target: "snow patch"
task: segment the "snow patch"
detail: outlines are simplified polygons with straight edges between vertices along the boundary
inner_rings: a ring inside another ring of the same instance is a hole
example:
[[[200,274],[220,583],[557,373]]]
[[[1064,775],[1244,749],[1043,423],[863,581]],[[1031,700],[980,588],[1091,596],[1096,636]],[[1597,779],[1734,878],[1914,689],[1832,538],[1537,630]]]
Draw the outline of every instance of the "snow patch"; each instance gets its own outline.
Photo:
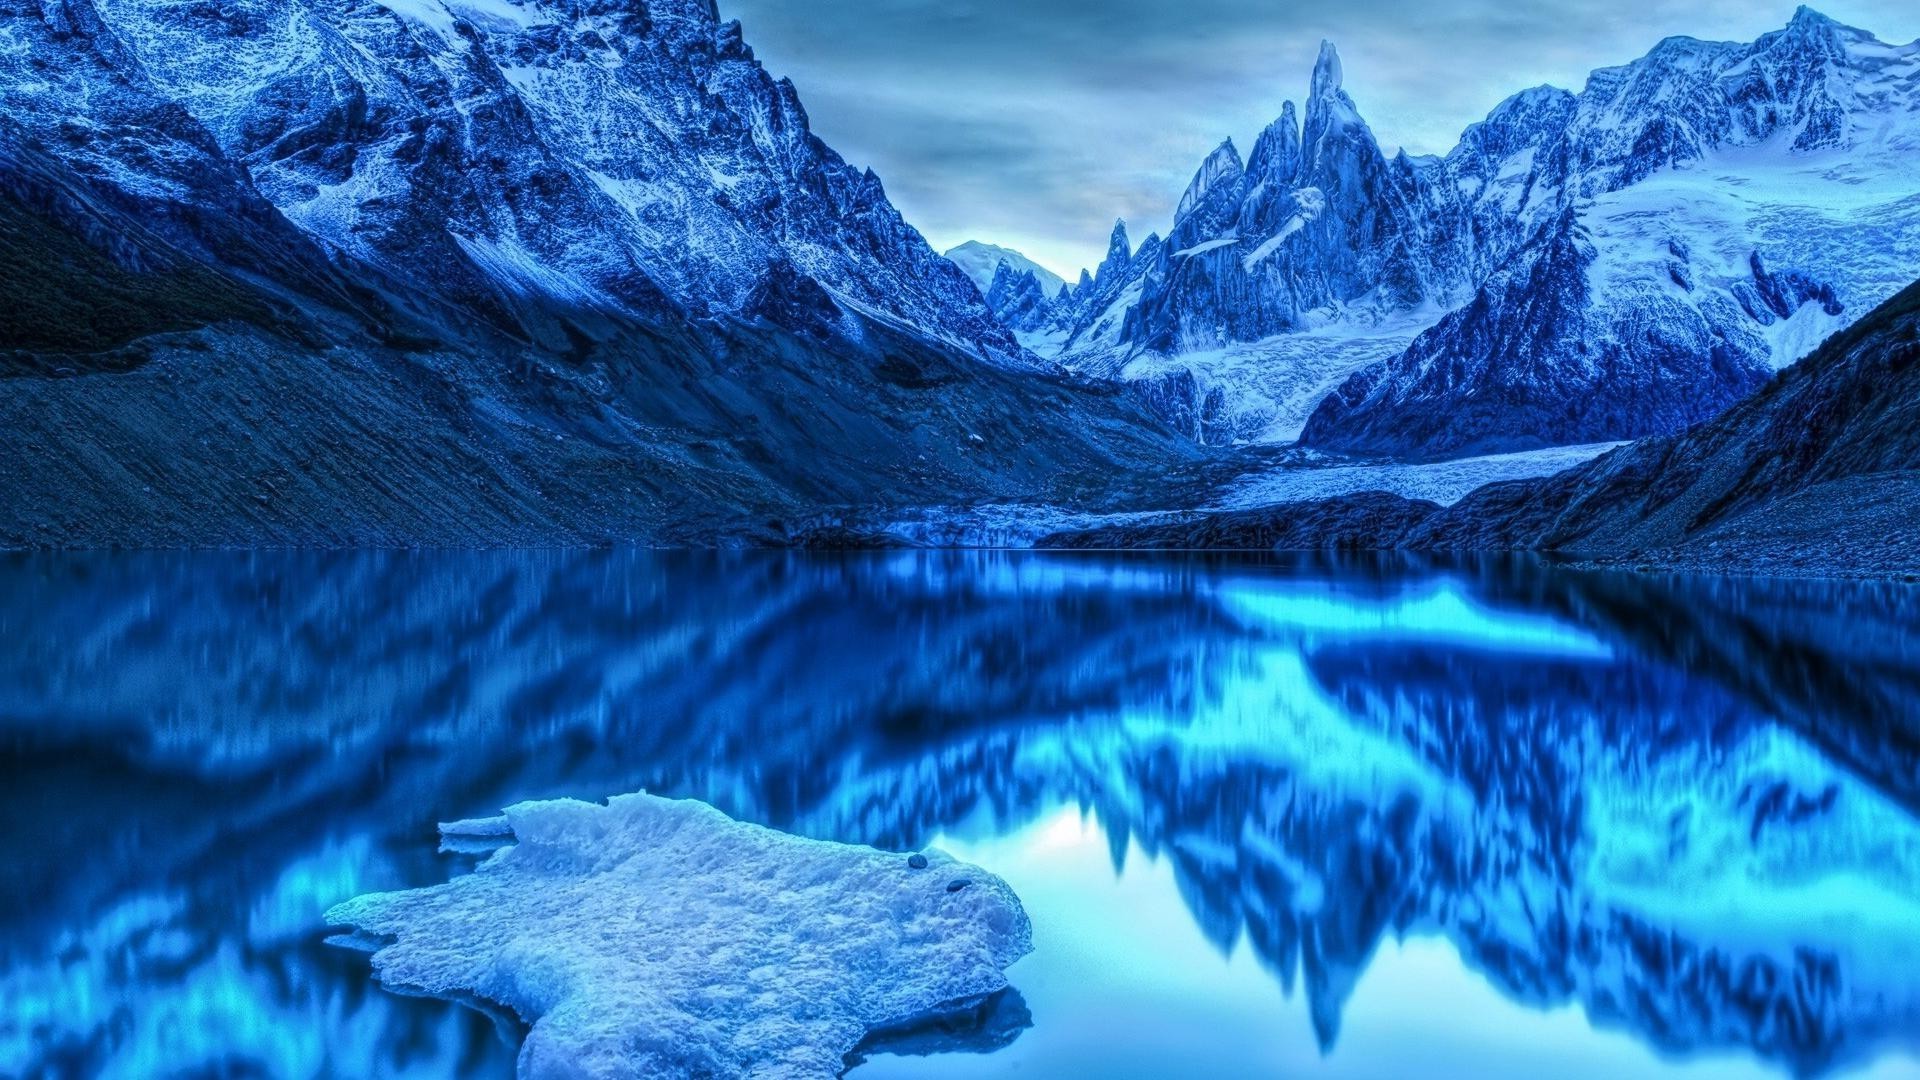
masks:
[[[1229,232],[1221,236],[1214,238],[1193,246],[1175,251],[1171,254],[1176,258],[1189,257],[1237,243],[1239,238],[1236,232]]]
[[[431,30],[450,46],[464,48],[466,43],[457,32],[455,15],[445,6],[433,0],[375,0],[383,7],[404,19],[424,26]]]
[[[604,805],[568,800],[518,804],[499,822],[459,822],[462,840],[511,830],[513,840],[470,874],[430,888],[363,896],[331,908],[328,921],[356,930],[337,945],[391,939],[372,954],[375,973],[386,983],[445,997],[474,996],[512,1008],[533,1023],[520,1053],[521,1075],[592,1077],[681,1075],[834,1076],[869,1029],[911,1021],[974,1003],[1008,985],[1003,969],[1031,950],[1030,922],[1013,892],[999,878],[933,850],[916,870],[905,855],[793,836],[731,819],[709,805],[642,794],[617,796]]]

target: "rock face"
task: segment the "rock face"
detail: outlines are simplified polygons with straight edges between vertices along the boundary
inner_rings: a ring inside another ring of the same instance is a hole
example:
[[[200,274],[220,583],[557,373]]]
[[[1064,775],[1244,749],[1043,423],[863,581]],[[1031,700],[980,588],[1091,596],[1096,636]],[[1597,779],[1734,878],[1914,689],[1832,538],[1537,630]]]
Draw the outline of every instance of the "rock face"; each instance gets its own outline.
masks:
[[[1628,438],[1680,430],[1714,415],[1758,386],[1769,372],[1768,345],[1755,318],[1724,293],[1708,293],[1697,301],[1636,281],[1619,282],[1605,298],[1597,296],[1590,274],[1599,256],[1592,236],[1570,209],[1540,229],[1531,243],[1488,279],[1471,302],[1419,337],[1398,358],[1353,375],[1316,408],[1301,436],[1309,444],[1352,452],[1441,457]],[[1825,315],[1841,313],[1826,288]]]
[[[889,204],[876,177],[850,168],[811,134],[792,85],[771,79],[709,3],[674,0],[562,9],[546,2],[341,4],[326,0],[243,0],[239,4],[0,0],[0,269],[16,305],[0,322],[6,476],[0,496],[0,544],[502,543],[733,536],[761,521],[820,504],[1013,494],[1186,452],[1123,398],[1062,381],[997,322],[962,271],[930,250]]]
[[[1166,244],[1124,276],[1142,285],[1110,336],[1075,334],[1032,344],[1086,370],[1151,372],[1170,423],[1209,408],[1202,399],[1176,403],[1170,367],[1184,367],[1194,392],[1222,397],[1213,411],[1234,421],[1204,435],[1209,441],[1295,438],[1322,449],[1420,459],[1669,433],[1718,411],[1906,283],[1920,251],[1920,204],[1912,158],[1920,143],[1920,45],[1891,46],[1803,7],[1785,28],[1748,44],[1669,39],[1632,64],[1595,71],[1578,94],[1543,86],[1516,94],[1468,129],[1444,158],[1386,157],[1347,92],[1334,49],[1322,47],[1299,123],[1290,102],[1243,160],[1230,142],[1209,155],[1181,200]],[[1288,388],[1303,382],[1333,390],[1306,425],[1286,421]],[[1325,339],[1342,353],[1269,344],[1293,335]]]
[[[1079,283],[1068,295],[1055,300],[1036,329],[1046,333],[1045,343],[1054,347],[1060,354],[1074,356],[1074,367],[1102,376],[1113,376],[1124,358],[1123,331],[1132,310],[1139,304],[1147,284],[1145,278],[1165,248],[1158,234],[1150,234],[1137,250],[1132,247],[1124,220],[1117,220],[1110,235],[1107,254],[1092,275],[1083,270]]]
[[[1047,322],[1047,308],[1051,300],[1033,270],[1014,271],[1008,263],[1000,263],[986,292],[988,307],[1002,323],[1016,330],[1038,329]]]
[[[271,206],[319,245],[382,270],[409,291],[476,307],[512,330],[530,330],[516,315],[532,300],[616,312],[652,312],[664,303],[693,314],[743,311],[768,280],[797,271],[844,301],[902,319],[997,362],[1025,364],[1017,344],[993,323],[957,268],[935,255],[890,206],[875,176],[852,169],[812,134],[792,84],[768,76],[738,33],[701,0],[658,0],[563,9],[542,2],[349,4],[322,0],[253,0],[239,5],[83,0],[12,11],[10,63],[4,82],[9,118],[29,135],[58,146],[58,132],[129,122],[142,108],[164,111],[163,131],[199,141],[174,163],[189,170],[214,149]],[[131,193],[165,198],[127,147],[97,138],[83,153]]]
[[[1210,155],[1182,198],[1168,242],[1149,273],[1143,301],[1131,312],[1122,336],[1133,345],[1160,352],[1189,351],[1304,329],[1312,311],[1356,303],[1406,309],[1466,292],[1468,267],[1450,259],[1444,232],[1455,206],[1423,206],[1423,172],[1430,167],[1403,156],[1388,160],[1344,89],[1339,58],[1330,44],[1323,44],[1306,101],[1304,125],[1297,124],[1291,102],[1258,139],[1244,167],[1230,141]]]

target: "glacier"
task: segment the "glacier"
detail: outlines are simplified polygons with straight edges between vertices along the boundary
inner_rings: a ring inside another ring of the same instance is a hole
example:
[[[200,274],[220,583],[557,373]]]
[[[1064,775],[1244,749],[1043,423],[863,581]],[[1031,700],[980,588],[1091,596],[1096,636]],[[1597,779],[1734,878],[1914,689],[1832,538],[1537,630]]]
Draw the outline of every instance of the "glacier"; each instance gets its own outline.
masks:
[[[352,928],[338,943],[373,946],[373,970],[385,984],[438,996],[473,996],[511,1009],[532,1024],[520,1051],[519,1073],[527,1077],[732,1076],[833,1077],[868,1033],[976,1006],[1008,986],[1004,969],[1032,949],[1031,925],[1017,898],[1000,878],[934,850],[917,857],[804,838],[733,820],[705,803],[635,793],[596,804],[566,799],[517,804],[500,817],[443,824],[443,841],[454,850],[499,846],[475,871],[439,886],[357,897],[329,909],[327,921]]]

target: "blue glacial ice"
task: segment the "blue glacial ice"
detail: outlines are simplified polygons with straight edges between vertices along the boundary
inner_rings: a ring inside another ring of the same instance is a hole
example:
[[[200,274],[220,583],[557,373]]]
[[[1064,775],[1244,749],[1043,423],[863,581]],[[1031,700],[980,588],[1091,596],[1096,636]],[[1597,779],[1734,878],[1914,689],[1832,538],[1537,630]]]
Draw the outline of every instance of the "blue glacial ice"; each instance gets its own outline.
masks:
[[[497,818],[442,825],[446,846],[465,851],[484,841],[500,847],[472,873],[434,887],[361,896],[331,908],[328,922],[355,930],[337,941],[374,947],[373,970],[387,985],[442,996],[506,1005],[532,1025],[518,1058],[522,1077],[598,1077],[666,1075],[835,1076],[867,1033],[974,1006],[1007,986],[1004,968],[1031,950],[1031,925],[1018,899],[1000,878],[934,850],[919,869],[903,854],[802,838],[733,820],[704,803],[633,793],[598,804],[569,800],[521,803]]]

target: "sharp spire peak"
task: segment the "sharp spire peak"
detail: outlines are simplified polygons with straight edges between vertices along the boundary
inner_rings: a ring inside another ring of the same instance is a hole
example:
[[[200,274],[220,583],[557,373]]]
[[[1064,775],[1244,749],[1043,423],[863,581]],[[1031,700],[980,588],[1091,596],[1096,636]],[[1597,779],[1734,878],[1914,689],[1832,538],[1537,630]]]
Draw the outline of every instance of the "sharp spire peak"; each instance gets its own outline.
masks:
[[[1315,97],[1326,93],[1338,91],[1342,88],[1343,75],[1341,62],[1336,49],[1330,40],[1322,40],[1314,67],[1312,79],[1312,90]]]

